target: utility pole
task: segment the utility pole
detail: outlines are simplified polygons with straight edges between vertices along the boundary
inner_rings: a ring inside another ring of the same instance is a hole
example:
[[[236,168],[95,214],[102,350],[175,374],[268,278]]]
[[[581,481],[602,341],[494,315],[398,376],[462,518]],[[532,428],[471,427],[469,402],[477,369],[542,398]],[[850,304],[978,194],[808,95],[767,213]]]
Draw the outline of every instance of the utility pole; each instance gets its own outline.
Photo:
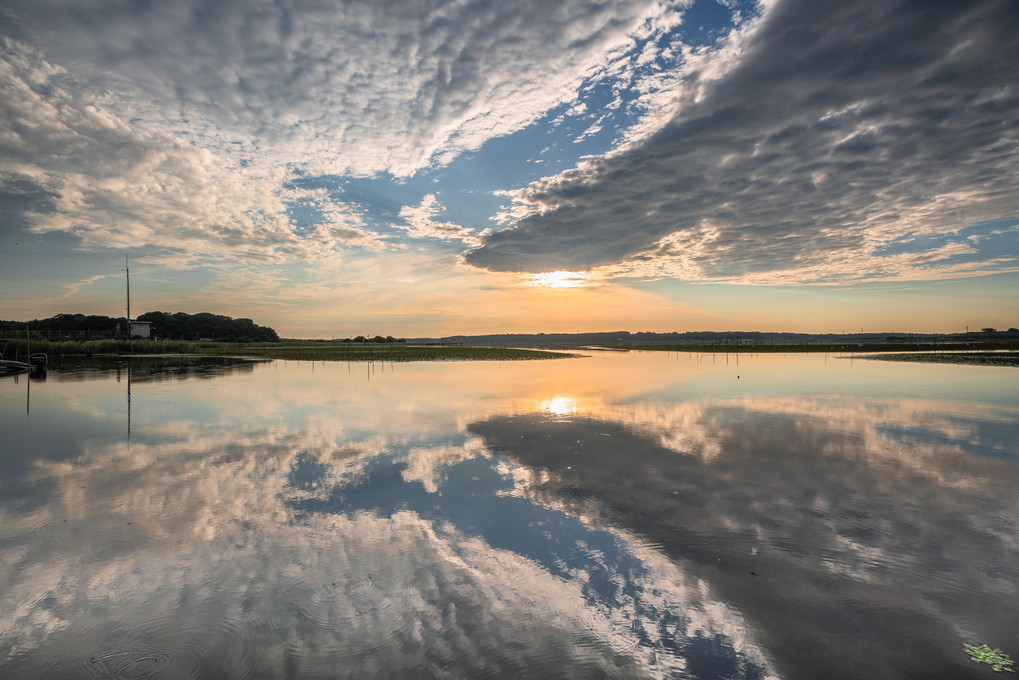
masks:
[[[125,253],[125,268],[127,284],[127,305],[126,309],[127,313],[127,337],[130,341],[131,335],[131,327],[130,304],[130,285],[129,270],[128,255]]]

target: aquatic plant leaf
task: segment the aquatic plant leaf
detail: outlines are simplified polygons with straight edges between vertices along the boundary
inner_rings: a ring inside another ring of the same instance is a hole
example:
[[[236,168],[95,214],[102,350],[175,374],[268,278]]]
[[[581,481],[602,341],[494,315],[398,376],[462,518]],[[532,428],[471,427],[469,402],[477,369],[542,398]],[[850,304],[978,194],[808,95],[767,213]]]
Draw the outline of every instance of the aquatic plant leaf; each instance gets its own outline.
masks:
[[[991,649],[987,643],[979,646],[967,644],[964,644],[965,650],[974,661],[987,663],[991,665],[993,671],[1003,671],[1014,672],[1013,665],[1013,660],[999,649],[995,648]]]

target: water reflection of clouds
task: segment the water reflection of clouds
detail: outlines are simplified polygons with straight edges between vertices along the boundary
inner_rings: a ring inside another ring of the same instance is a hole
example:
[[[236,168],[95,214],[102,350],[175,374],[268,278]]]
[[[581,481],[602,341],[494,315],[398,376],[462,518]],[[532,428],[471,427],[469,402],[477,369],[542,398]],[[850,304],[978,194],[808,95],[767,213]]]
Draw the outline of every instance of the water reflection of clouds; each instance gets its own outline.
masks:
[[[679,453],[710,460],[720,455],[722,442],[732,435],[731,425],[755,414],[762,418],[783,416],[790,418],[794,429],[810,428],[822,422],[827,431],[841,435],[818,449],[817,453],[850,456],[877,464],[909,467],[916,472],[928,474],[949,486],[976,483],[971,475],[942,474],[945,466],[933,464],[936,458],[968,459],[973,453],[1013,459],[1019,456],[1019,409],[1012,406],[931,399],[878,398],[852,399],[836,395],[797,397],[776,395],[700,400],[670,404],[654,402],[609,405],[590,414],[594,417],[621,423],[635,432],[655,437],[661,446]]]
[[[261,366],[221,383],[226,394],[210,392],[206,381],[148,383],[135,389],[132,443],[83,434],[73,457],[37,454],[23,476],[47,490],[35,506],[0,501],[0,631],[11,670],[71,668],[94,675],[87,659],[125,650],[175,649],[174,674],[209,669],[210,659],[262,669],[275,678],[325,668],[359,668],[364,676],[420,674],[456,667],[462,675],[647,676],[678,670],[703,677],[772,672],[768,660],[793,653],[772,633],[788,631],[788,620],[816,635],[817,654],[871,655],[878,664],[888,652],[863,635],[851,649],[840,643],[828,618],[847,602],[860,608],[860,626],[912,625],[939,660],[962,632],[991,640],[988,622],[1014,622],[1018,558],[1014,467],[1006,456],[972,457],[974,439],[1015,457],[1015,406],[904,397],[713,393],[665,399],[660,394],[683,371],[654,358],[619,357],[575,362],[540,362],[507,370],[494,365],[400,367],[384,381],[349,377],[344,367]],[[117,418],[122,386],[103,383],[87,398],[60,404],[71,415]],[[880,598],[892,598],[886,625],[871,616]],[[761,574],[756,590],[745,582],[751,569]],[[704,381],[705,366],[690,374]]]
[[[91,441],[72,460],[34,460],[30,475],[53,486],[46,503],[31,513],[1,503],[0,628],[11,678],[50,669],[67,676],[103,674],[147,662],[172,675],[215,675],[212,659],[221,659],[224,674],[234,662],[273,677],[320,673],[323,669],[355,669],[361,677],[424,674],[643,677],[681,672],[689,666],[760,678],[767,665],[736,614],[712,598],[709,588],[626,535],[598,530],[503,491],[512,488],[513,465],[447,424],[438,440],[392,428],[360,440],[348,436],[361,410],[342,410],[321,402],[300,421],[283,388],[280,395],[242,393],[229,405],[195,391],[200,415],[164,421],[142,406],[133,442]],[[169,397],[175,403],[193,394],[182,384]],[[239,417],[257,403],[265,418]]]
[[[591,527],[576,519],[506,491],[515,485],[514,465],[501,458],[493,459],[474,437],[458,447],[448,445],[384,455],[365,460],[360,475],[336,486],[310,484],[318,493],[294,495],[290,501],[300,518],[319,515],[347,515],[366,511],[385,517],[408,511],[456,535],[471,536],[499,554],[507,552],[527,561],[529,578],[550,578],[578,586],[589,609],[583,618],[586,629],[613,643],[615,651],[642,661],[648,672],[682,671],[689,664],[707,668],[720,677],[761,677],[766,665],[738,615],[713,598],[706,584],[688,577],[654,551],[625,534]]]
[[[349,446],[350,460],[317,455],[249,437],[238,442],[219,441],[193,455],[180,455],[175,447],[94,447],[87,462],[49,464],[42,474],[58,480],[64,504],[11,525],[4,515],[5,587],[0,625],[15,672],[57,652],[53,667],[81,667],[85,660],[128,650],[171,650],[173,673],[193,671],[213,655],[238,659],[276,677],[330,667],[357,668],[362,677],[422,672],[422,664],[474,675],[546,672],[561,677],[631,677],[683,669],[684,657],[661,646],[665,642],[731,639],[743,652],[729,661],[752,669],[763,662],[732,613],[662,558],[637,557],[616,536],[587,529],[567,517],[549,518],[547,510],[513,499],[534,517],[500,513],[514,534],[527,519],[544,523],[532,531],[561,540],[570,530],[585,539],[535,557],[460,524],[479,521],[477,510],[491,496],[466,488],[481,474],[491,484],[503,479],[477,441],[366,456],[364,447]],[[364,507],[307,505],[337,496],[365,501]],[[700,663],[719,663],[719,652],[687,650]],[[390,494],[387,483],[419,488],[420,508],[412,491]],[[452,494],[459,509],[444,515],[439,508]],[[655,649],[641,640],[668,632]]]
[[[487,444],[540,473],[516,476],[516,493],[598,523],[613,524],[648,537],[711,582],[725,601],[739,603],[778,661],[860,657],[860,677],[901,677],[922,648],[946,665],[957,662],[949,652],[964,640],[998,635],[1019,625],[1015,607],[1019,577],[1019,501],[1014,492],[1019,475],[1013,462],[1019,423],[1014,407],[935,400],[820,398],[750,396],[675,403],[616,404],[594,416],[555,420],[540,414],[492,417],[469,427]],[[1013,452],[1009,458],[973,456],[972,431],[999,435],[994,445]],[[931,423],[937,435],[909,439],[888,435],[889,423]]]

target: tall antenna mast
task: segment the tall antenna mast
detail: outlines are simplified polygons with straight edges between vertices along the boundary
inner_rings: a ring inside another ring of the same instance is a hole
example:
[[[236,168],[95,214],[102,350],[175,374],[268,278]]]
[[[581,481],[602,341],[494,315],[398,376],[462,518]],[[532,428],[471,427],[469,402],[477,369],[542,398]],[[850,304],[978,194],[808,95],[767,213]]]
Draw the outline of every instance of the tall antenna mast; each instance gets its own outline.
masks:
[[[129,272],[128,255],[125,253],[125,269],[127,280],[127,335],[129,339],[131,336],[131,330],[130,323],[131,325],[130,304],[130,281]]]

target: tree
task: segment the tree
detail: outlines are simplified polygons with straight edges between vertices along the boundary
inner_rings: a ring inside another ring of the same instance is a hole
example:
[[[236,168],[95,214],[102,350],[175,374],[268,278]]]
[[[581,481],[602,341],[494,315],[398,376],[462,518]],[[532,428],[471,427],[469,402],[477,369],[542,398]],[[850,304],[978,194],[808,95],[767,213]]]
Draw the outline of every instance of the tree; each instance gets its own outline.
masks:
[[[220,315],[204,312],[192,315],[181,312],[171,314],[157,311],[139,315],[138,320],[151,322],[155,334],[161,337],[194,340],[205,338],[212,338],[222,341],[278,342],[279,337],[276,331],[270,327],[257,325],[249,318],[234,319],[228,316]]]

